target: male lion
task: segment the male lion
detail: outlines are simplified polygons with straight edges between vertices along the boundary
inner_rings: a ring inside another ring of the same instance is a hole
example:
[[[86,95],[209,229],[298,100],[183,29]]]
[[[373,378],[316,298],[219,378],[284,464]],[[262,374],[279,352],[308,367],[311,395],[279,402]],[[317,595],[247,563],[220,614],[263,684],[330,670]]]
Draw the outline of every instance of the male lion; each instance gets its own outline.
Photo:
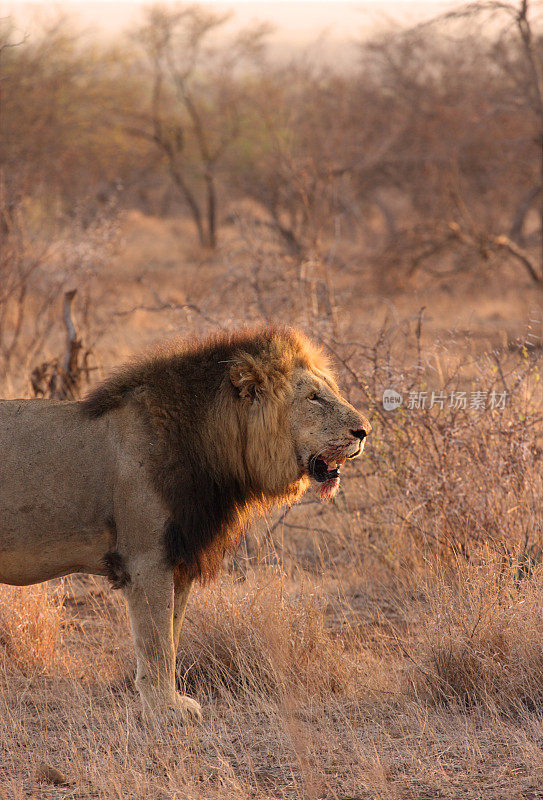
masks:
[[[235,546],[248,520],[274,503],[293,503],[314,480],[320,498],[330,498],[338,491],[340,470],[346,459],[359,456],[371,427],[368,420],[343,399],[321,354],[297,331],[277,327],[220,334],[199,342],[178,343],[159,350],[154,356],[125,367],[96,388],[83,402],[24,400],[0,401],[0,581],[21,586],[80,571],[104,575],[125,592],[137,658],[136,684],[146,709],[173,709],[195,719],[201,715],[198,702],[177,693],[175,686],[175,656],[189,592],[194,579],[208,580],[216,574],[226,551]]]

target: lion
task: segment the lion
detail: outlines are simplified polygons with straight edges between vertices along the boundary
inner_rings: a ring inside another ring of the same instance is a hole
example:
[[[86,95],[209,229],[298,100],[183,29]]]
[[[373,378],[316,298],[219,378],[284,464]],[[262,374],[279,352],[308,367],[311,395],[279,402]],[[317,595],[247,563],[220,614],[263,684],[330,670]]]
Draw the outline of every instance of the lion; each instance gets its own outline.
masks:
[[[136,685],[146,710],[179,712],[183,719],[200,719],[200,704],[176,691],[175,658],[189,593],[194,582],[214,579],[226,552],[234,548],[250,520],[275,504],[293,504],[313,484],[322,500],[337,494],[343,463],[360,455],[371,428],[369,421],[343,398],[323,354],[299,332],[291,328],[264,327],[216,334],[202,341],[193,340],[167,345],[117,371],[81,401],[18,400],[0,401],[0,583],[27,585],[78,572],[106,576],[126,597],[137,662]]]

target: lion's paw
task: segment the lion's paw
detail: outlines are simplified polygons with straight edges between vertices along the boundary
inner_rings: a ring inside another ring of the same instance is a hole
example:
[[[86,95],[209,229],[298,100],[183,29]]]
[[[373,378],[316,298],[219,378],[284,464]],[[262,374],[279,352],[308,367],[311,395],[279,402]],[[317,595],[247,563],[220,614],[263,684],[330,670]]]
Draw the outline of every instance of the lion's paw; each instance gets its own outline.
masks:
[[[195,700],[185,695],[177,695],[175,703],[175,710],[181,714],[185,720],[192,722],[200,722],[202,718],[202,713],[200,704]]]
[[[147,692],[141,694],[142,698],[144,715],[152,721],[159,723],[161,719],[167,719],[171,722],[181,721],[185,723],[189,722],[193,723],[200,722],[202,716],[200,704],[195,700],[187,696],[174,692]]]

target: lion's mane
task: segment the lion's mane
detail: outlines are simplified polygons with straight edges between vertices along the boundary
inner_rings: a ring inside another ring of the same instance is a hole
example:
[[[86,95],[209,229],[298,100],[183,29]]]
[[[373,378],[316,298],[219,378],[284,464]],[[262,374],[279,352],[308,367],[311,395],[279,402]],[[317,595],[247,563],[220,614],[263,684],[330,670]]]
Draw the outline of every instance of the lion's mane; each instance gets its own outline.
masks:
[[[216,575],[226,551],[236,546],[243,530],[256,513],[276,502],[293,502],[307,487],[308,478],[285,474],[287,462],[292,464],[292,435],[289,429],[285,399],[293,369],[297,366],[326,368],[323,357],[299,332],[288,328],[267,327],[210,336],[206,339],[177,342],[157,350],[152,356],[132,364],[115,373],[90,393],[83,402],[84,412],[96,418],[130,404],[142,416],[149,431],[148,466],[153,484],[162,497],[169,514],[164,536],[165,557],[171,566],[179,568],[189,577],[205,581]]]

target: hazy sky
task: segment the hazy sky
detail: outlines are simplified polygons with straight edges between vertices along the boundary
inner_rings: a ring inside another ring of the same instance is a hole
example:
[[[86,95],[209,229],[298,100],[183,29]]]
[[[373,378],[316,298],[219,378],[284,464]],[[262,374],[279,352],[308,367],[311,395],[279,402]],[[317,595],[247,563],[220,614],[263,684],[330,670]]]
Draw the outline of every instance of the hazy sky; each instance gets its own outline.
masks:
[[[243,25],[257,19],[269,21],[278,27],[278,35],[282,40],[301,41],[313,39],[318,32],[326,31],[334,39],[350,38],[388,20],[411,23],[430,17],[443,10],[460,4],[445,0],[367,0],[361,2],[298,0],[276,0],[272,2],[255,2],[251,0],[232,2],[209,2],[200,3],[222,10],[232,9],[238,24]],[[33,14],[50,16],[57,10],[68,11],[82,26],[114,32],[132,25],[138,20],[141,6],[153,4],[144,0],[103,0],[90,2],[86,0],[27,2],[20,0],[0,0],[0,15],[12,13],[20,24],[30,25]]]

